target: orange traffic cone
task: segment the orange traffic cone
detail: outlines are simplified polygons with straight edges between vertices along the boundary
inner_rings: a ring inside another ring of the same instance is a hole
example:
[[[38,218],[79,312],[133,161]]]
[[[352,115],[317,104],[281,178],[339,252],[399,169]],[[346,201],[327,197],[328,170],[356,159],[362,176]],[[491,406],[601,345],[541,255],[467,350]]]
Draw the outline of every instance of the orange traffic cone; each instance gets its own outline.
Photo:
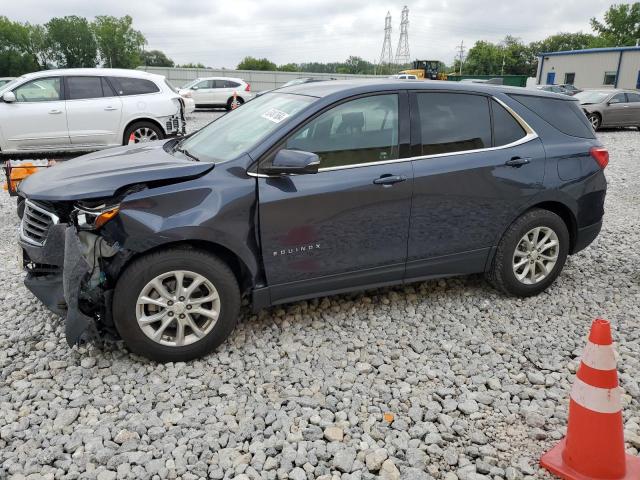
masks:
[[[133,132],[130,135],[128,142],[129,145],[135,143],[135,136]]]
[[[640,458],[625,453],[622,416],[621,393],[618,383],[615,355],[612,340],[610,324],[607,320],[597,319],[592,324],[590,333],[572,389],[570,399],[567,435],[560,443],[542,456],[539,464],[554,474],[566,480],[640,480]]]

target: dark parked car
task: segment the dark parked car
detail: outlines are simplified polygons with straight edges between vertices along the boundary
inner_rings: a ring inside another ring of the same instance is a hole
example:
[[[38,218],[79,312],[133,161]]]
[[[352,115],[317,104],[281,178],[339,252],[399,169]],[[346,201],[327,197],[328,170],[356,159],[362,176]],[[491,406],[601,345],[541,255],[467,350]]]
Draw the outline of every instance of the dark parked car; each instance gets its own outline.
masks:
[[[640,93],[636,92],[617,89],[607,89],[605,90],[587,90],[580,93],[576,94],[574,98],[578,99],[581,107],[595,131],[602,127],[626,127],[630,126],[640,128]]]
[[[447,276],[483,272],[498,290],[516,296],[532,296],[548,288],[562,270],[566,257],[587,247],[600,232],[606,188],[604,170],[609,158],[575,101],[552,94],[491,85],[387,80],[318,82],[293,86],[261,96],[219,119],[187,138],[123,147],[84,156],[35,174],[22,183],[20,193],[26,200],[20,238],[29,289],[50,308],[66,316],[67,341],[74,343],[93,322],[101,329],[115,329],[131,350],[161,361],[187,360],[210,352],[232,332],[238,318],[242,295],[246,295],[256,310],[272,305],[342,292]]]

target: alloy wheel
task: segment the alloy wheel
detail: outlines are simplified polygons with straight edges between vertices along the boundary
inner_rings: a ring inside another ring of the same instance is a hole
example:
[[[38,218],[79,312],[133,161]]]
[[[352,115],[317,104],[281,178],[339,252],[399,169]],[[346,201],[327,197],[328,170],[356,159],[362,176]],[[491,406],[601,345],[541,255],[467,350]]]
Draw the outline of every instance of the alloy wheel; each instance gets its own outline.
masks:
[[[220,298],[218,292],[212,283],[205,277],[195,272],[179,270],[165,273],[154,278],[143,288],[137,299],[136,314],[138,325],[145,335],[154,341],[163,345],[177,347],[193,344],[207,335],[214,328],[220,313]]]
[[[533,285],[542,281],[551,273],[557,262],[560,250],[558,237],[554,230],[548,227],[535,227],[526,233],[520,240],[517,245],[513,256],[512,263],[513,272],[518,280],[522,283],[528,285]]]
[[[150,128],[146,127],[140,127],[132,132],[132,134],[129,139],[129,144],[134,143],[144,143],[154,141],[159,139],[159,138],[156,132]]]

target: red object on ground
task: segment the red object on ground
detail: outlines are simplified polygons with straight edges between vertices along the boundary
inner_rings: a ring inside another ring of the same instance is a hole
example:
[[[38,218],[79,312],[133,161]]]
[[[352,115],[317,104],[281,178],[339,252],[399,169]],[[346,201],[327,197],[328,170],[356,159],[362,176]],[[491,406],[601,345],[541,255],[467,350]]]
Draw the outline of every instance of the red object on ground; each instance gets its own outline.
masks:
[[[621,393],[618,383],[615,354],[611,334],[610,324],[607,320],[595,319],[592,325],[587,345],[583,353],[570,398],[567,435],[562,441],[543,456],[540,461],[540,465],[564,480],[640,480],[640,457],[625,454],[622,416]]]
[[[130,135],[128,142],[128,144],[136,143],[135,142],[135,137],[133,131]]]

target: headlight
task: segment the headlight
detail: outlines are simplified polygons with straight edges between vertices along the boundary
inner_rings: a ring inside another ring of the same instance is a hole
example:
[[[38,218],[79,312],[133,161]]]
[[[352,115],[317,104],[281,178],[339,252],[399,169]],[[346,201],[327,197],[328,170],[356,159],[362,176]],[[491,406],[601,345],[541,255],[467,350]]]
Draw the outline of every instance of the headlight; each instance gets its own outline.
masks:
[[[73,212],[73,217],[78,228],[84,230],[97,230],[117,215],[119,211],[119,205],[102,205],[94,208],[89,208],[77,206]]]

